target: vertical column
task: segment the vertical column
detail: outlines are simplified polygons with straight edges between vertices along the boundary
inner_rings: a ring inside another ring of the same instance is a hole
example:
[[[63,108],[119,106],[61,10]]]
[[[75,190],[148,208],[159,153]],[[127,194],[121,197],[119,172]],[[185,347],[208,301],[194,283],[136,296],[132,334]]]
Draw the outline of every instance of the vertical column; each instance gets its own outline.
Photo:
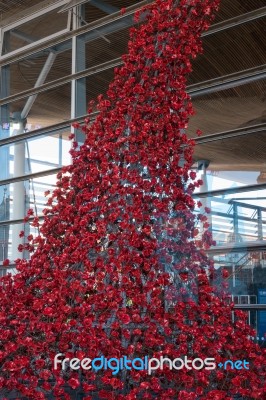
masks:
[[[262,217],[262,213],[261,208],[258,207],[257,211],[258,227],[258,240],[263,240],[263,232]]]
[[[239,242],[240,240],[239,232],[238,219],[238,205],[235,203],[233,203],[233,242]],[[234,256],[232,268],[233,278],[233,288],[235,288],[236,284],[236,269],[237,259],[239,259],[239,256],[237,252]]]
[[[201,173],[201,177],[200,178],[203,182],[203,183],[200,188],[200,193],[207,192],[208,192],[208,188],[207,169],[208,167],[210,162],[207,160],[199,160],[198,163],[198,169]],[[201,211],[201,213],[205,213],[205,207],[212,209],[211,208],[211,200],[209,196],[200,199],[200,200],[202,204]],[[211,214],[207,214],[208,219],[208,223],[210,224],[209,230],[212,230],[212,219]]]
[[[19,182],[15,182],[13,186],[13,220],[23,219],[25,215],[25,191],[24,180]],[[14,144],[14,177],[24,175],[25,171],[25,142],[19,142]],[[18,251],[18,245],[24,242],[19,236],[20,231],[24,229],[24,224],[19,223],[13,225],[12,230],[12,251],[11,256],[13,260],[21,257],[21,252]],[[19,135],[24,132],[25,120],[20,119],[20,113],[13,113],[14,121],[14,125],[13,135]]]
[[[0,106],[0,140],[10,136],[10,131],[9,104]],[[9,187],[0,186],[0,220],[8,220],[10,212],[9,191]],[[0,98],[2,99],[10,95],[10,67],[8,65],[1,67],[0,75]],[[1,166],[0,171],[0,180],[9,178],[9,162],[10,158],[9,151],[9,146],[0,146],[0,153]],[[8,257],[9,225],[0,227],[0,261]],[[0,55],[1,55],[9,50],[9,33],[4,33],[0,29],[0,43],[1,41]]]
[[[9,125],[10,120],[9,115],[9,104],[5,104],[0,107],[0,139],[6,138],[10,136]],[[0,83],[1,87],[0,98],[2,99],[10,95],[10,65],[5,66],[1,67]],[[0,175],[0,179],[4,179],[8,178],[9,174],[9,150],[8,146],[0,147],[0,156],[1,162]],[[1,30],[1,51],[0,55],[6,53],[9,49],[9,42],[10,34],[5,32],[4,37],[2,37],[3,34]],[[4,194],[4,188],[0,186],[0,199],[2,199]]]
[[[1,99],[2,99],[10,95],[10,66],[8,65],[4,65],[6,66],[1,67],[1,91],[0,95]],[[9,51],[10,43],[10,33],[8,32],[3,33],[1,29],[1,39],[0,37],[1,43],[0,56],[1,56]],[[5,104],[0,107],[1,123],[1,124],[5,123],[9,123],[9,104]]]
[[[239,236],[238,219],[238,207],[236,203],[233,203],[233,226],[234,240],[235,242],[239,242]]]
[[[71,118],[75,118],[87,114],[86,87],[86,77],[78,80],[72,80],[71,87]],[[84,39],[80,37],[73,37],[72,42],[72,73],[80,72],[86,68],[86,47]],[[74,30],[78,28],[82,25],[82,21],[84,21],[85,9],[84,5],[74,7],[72,12],[73,16],[73,28]],[[79,142],[84,142],[84,135],[76,130],[72,129],[76,136],[76,140]]]

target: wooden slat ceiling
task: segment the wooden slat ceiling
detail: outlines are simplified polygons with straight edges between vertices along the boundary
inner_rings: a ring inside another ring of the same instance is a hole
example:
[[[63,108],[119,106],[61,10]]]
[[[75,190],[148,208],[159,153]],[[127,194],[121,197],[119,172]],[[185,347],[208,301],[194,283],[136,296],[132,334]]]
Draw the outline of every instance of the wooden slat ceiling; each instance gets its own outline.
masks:
[[[1,20],[4,20],[14,14],[24,10],[33,5],[33,1],[31,0],[0,0],[0,12]],[[34,0],[34,4],[37,4],[42,2],[44,0]]]
[[[203,38],[204,53],[197,58],[193,65],[193,72],[190,77],[188,84],[193,84],[215,78],[261,65],[266,64],[266,17]],[[256,82],[196,98],[193,102],[197,114],[192,118],[188,132],[190,136],[195,136],[196,129],[201,129],[204,135],[262,122],[266,122],[266,79]],[[197,146],[195,150],[195,160],[205,158],[212,161],[212,169],[261,170],[266,169],[266,144],[266,136],[262,135],[241,138],[241,147],[238,139]],[[47,126],[70,118],[70,83],[61,87],[39,95],[32,108],[27,121],[34,126]],[[93,41],[86,45],[86,67],[90,67],[120,56],[127,50],[128,32],[124,30]],[[33,87],[48,54],[43,54],[39,57],[19,61],[11,66],[11,95]],[[257,9],[265,6],[265,0],[221,0],[221,6],[215,22],[219,22]],[[63,27],[66,22],[66,13],[59,14],[55,13],[19,28],[26,34],[36,37],[43,37],[48,32],[53,32]],[[113,71],[106,71],[86,79],[87,95],[87,100],[94,98],[100,93],[104,94],[113,75]],[[54,65],[50,72],[46,81],[56,79],[71,73],[71,49],[58,55]],[[16,11],[22,11],[33,4],[31,0],[0,1],[0,13],[2,22]],[[86,7],[86,22],[91,22],[107,15],[88,3]],[[119,9],[138,2],[131,0],[105,0],[105,2]],[[22,109],[25,103],[25,99],[11,103],[11,111],[17,111]],[[12,36],[11,43],[13,48],[27,44],[22,40]],[[34,4],[40,3],[36,0]]]

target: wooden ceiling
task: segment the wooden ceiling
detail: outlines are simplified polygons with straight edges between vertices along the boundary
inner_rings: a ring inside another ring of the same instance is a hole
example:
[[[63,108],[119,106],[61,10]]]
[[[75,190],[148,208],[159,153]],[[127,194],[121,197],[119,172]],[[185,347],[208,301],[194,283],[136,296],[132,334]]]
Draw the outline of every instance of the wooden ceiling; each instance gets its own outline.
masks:
[[[204,53],[197,58],[193,65],[193,72],[188,80],[189,85],[202,82],[221,77],[255,67],[266,64],[266,17],[264,17],[203,38]],[[250,125],[266,122],[266,79],[195,98],[193,102],[196,114],[191,120],[188,132],[189,136],[195,136],[196,129],[201,129],[204,135]],[[248,136],[237,139],[196,146],[195,153],[195,160],[205,158],[210,160],[213,169],[253,170],[257,171],[266,170],[266,131],[265,134]],[[63,86],[38,95],[28,117],[28,122],[33,126],[46,126],[70,119],[70,82]],[[86,68],[120,57],[127,50],[128,30],[124,29],[93,41],[86,44]],[[21,60],[11,65],[11,95],[33,87],[48,55],[43,53],[37,57]],[[65,27],[67,14],[54,12],[48,16],[32,22],[20,28],[25,34],[38,38]],[[215,23],[258,9],[265,6],[265,0],[221,0],[221,5]],[[114,73],[108,70],[86,79],[87,101],[106,91]],[[1,26],[7,19],[14,18],[14,13],[23,12],[33,5],[31,0],[5,0],[0,2]],[[46,81],[50,81],[71,74],[71,49],[64,52],[59,53]],[[87,2],[85,20],[89,23],[105,16],[107,14]],[[105,0],[105,2],[119,9],[138,2],[131,0]],[[10,104],[10,111],[16,111],[21,110],[25,104],[26,98]],[[12,49],[22,46],[28,43],[11,35],[11,45]],[[35,0],[34,6],[43,2]]]

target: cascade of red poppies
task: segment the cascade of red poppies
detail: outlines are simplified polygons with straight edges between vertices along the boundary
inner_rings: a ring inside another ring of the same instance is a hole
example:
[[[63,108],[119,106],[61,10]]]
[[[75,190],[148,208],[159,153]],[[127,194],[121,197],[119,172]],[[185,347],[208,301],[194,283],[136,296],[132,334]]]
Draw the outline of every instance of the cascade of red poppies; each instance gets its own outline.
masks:
[[[57,187],[49,198],[40,237],[32,238],[26,248],[33,252],[30,261],[17,261],[18,275],[3,277],[0,295],[0,393],[9,393],[14,390],[30,399],[44,399],[53,394],[56,399],[70,399],[70,389],[83,391],[85,399],[107,398],[122,399],[233,399],[240,395],[244,399],[262,399],[265,388],[265,353],[247,337],[252,334],[240,312],[232,323],[232,307],[226,301],[226,296],[216,294],[209,281],[213,271],[204,251],[213,243],[207,228],[200,239],[197,238],[197,224],[207,222],[204,215],[196,215],[192,193],[200,183],[191,171],[193,143],[185,133],[193,109],[186,88],[186,79],[191,70],[191,60],[202,50],[200,36],[209,27],[219,0],[157,0],[134,17],[142,23],[136,28],[131,29],[128,54],[123,57],[124,65],[115,70],[115,77],[105,97],[98,97],[99,115],[93,123],[86,119],[83,130],[87,138],[80,149],[75,142],[72,150],[73,164],[58,174]],[[119,357],[137,358],[166,356],[173,359],[178,357],[201,358],[214,357],[217,363],[230,359],[247,359],[250,363],[250,369],[236,372],[232,370],[171,370],[166,367],[149,375],[145,370],[123,370],[114,376],[110,370],[92,371],[53,370],[53,359],[58,352],[69,358]]]

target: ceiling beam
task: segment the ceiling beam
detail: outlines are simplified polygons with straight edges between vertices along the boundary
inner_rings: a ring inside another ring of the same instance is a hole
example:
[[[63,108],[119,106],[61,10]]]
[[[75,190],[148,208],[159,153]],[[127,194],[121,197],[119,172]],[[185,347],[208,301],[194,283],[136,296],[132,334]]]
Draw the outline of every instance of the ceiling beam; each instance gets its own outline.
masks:
[[[261,80],[266,78],[266,64],[256,67],[244,70],[220,77],[188,86],[188,92],[193,99],[202,96],[216,92],[236,87],[242,85],[254,82],[255,81]]]
[[[1,57],[0,62],[0,66],[1,66],[15,62],[36,52],[39,52],[43,50],[47,50],[47,48],[61,43],[79,34],[85,33],[104,26],[112,21],[113,22],[123,18],[120,12],[115,13],[107,16],[82,27],[74,31],[63,33],[53,38],[45,38],[33,44],[31,44],[6,55]],[[210,27],[208,31],[203,34],[203,36],[209,36],[218,32],[229,29],[237,25],[243,24],[263,17],[266,15],[266,6],[252,12],[243,14],[235,18],[224,21],[220,23],[214,24]],[[132,15],[139,9],[140,9],[145,5],[152,2],[152,0],[144,0],[134,5],[129,7],[123,17]]]
[[[74,74],[71,74],[61,78],[54,80],[48,82],[33,88],[25,90],[25,91],[17,93],[17,94],[6,97],[4,99],[0,99],[0,106],[5,104],[19,100],[27,97],[31,95],[37,94],[63,85],[72,81],[75,80],[90,76],[95,75],[106,70],[114,68],[123,64],[121,58],[118,58],[111,60],[93,67],[88,68],[83,71],[78,72]]]
[[[50,136],[61,133],[66,133],[66,129],[67,131],[73,123],[78,122],[82,124],[84,120],[88,115],[87,114],[82,116],[52,125],[48,126],[49,127],[42,128],[35,130],[26,132],[21,134],[22,135],[9,137],[0,140],[0,147],[3,146],[10,144],[16,143],[20,141],[36,138],[45,135],[50,135]],[[92,119],[96,117],[98,113],[99,112],[96,112],[91,115]]]
[[[102,11],[108,13],[106,14],[111,14],[119,11],[119,9],[118,8],[106,3],[102,0],[90,0],[90,4],[94,6]]]
[[[69,11],[73,8],[88,2],[92,5],[101,10],[107,13],[107,14],[111,14],[116,12],[120,10],[118,8],[113,6],[106,3],[102,0],[70,0],[69,3],[64,6],[57,12],[61,13],[64,12]]]
[[[192,99],[202,96],[242,85],[256,81],[261,80],[266,78],[266,64],[246,70],[236,72],[232,74],[226,75],[213,79],[188,86],[187,90]],[[16,101],[29,96],[35,94],[57,87],[61,86],[71,81],[100,73],[101,72],[119,66],[123,64],[121,58],[117,58],[107,62],[88,68],[83,71],[60,78],[41,85],[7,97],[0,99],[0,106],[12,102]]]
[[[42,2],[35,5],[31,7],[27,7],[26,9],[12,15],[12,16],[7,18],[0,21],[0,26],[5,32],[19,26],[48,13],[60,7],[69,2],[69,0],[58,0],[54,1],[46,0]]]
[[[5,145],[12,144],[24,140],[36,138],[40,136],[56,134],[62,132],[67,129],[75,122],[79,122],[82,124],[87,115],[79,117],[43,128],[31,131],[24,133],[19,136],[15,137],[8,137],[0,140],[0,147]],[[200,138],[193,138],[196,143],[196,145],[205,143],[204,139],[207,143],[209,138],[211,142],[215,138],[216,141],[220,140],[238,136],[252,135],[253,134],[262,133],[266,131],[266,123],[263,124],[245,127],[228,131],[221,132],[214,134],[206,135]],[[98,114],[98,112],[91,113],[91,116],[92,121]]]
[[[37,52],[43,51],[68,40],[75,36],[88,33],[90,32],[96,38],[105,33],[104,31],[110,31],[110,25],[116,24],[120,29],[133,24],[133,16],[137,10],[141,9],[145,5],[152,2],[152,0],[144,0],[127,8],[125,14],[121,15],[120,11],[104,17],[86,25],[69,32],[67,31],[62,33],[58,32],[58,33],[49,37],[45,38],[4,55],[0,59],[0,66],[2,66],[16,62]]]
[[[266,7],[263,7],[252,11],[238,16],[215,24],[210,27],[208,31],[204,32],[202,35],[202,37],[208,36],[231,28],[253,21],[266,16]]]
[[[19,30],[15,29],[14,29],[10,31],[10,33],[11,35],[27,42],[30,43],[37,42],[35,41],[40,40]]]
[[[196,144],[200,145],[217,141],[224,139],[230,139],[238,137],[240,137],[253,134],[264,133],[266,132],[266,123],[262,123],[260,124],[254,125],[247,127],[243,127],[228,131],[225,131],[207,135],[201,137],[197,137],[193,138]]]
[[[89,1],[90,0],[68,0],[68,3],[63,6],[58,12],[59,13],[61,13],[66,12],[71,10],[72,8],[77,7]]]

